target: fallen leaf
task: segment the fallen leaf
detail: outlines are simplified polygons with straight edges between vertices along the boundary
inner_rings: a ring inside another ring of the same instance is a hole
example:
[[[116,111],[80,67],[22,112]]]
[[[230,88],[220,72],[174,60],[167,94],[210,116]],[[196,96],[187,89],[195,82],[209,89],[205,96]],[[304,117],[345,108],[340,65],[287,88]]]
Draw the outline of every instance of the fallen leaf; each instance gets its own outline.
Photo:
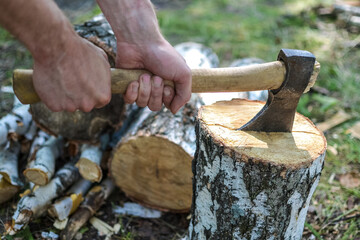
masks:
[[[333,116],[327,120],[318,124],[317,125],[318,129],[322,131],[326,131],[348,120],[352,117],[351,116],[343,111],[344,110],[341,110],[338,112]]]
[[[327,147],[327,151],[334,155],[335,156],[339,155],[338,154],[338,152],[336,148],[336,147],[328,145],[330,146]]]
[[[356,124],[351,127],[351,128],[346,131],[346,132],[351,134],[354,137],[360,139],[360,122],[357,122]]]
[[[355,188],[360,186],[360,177],[359,173],[355,172],[348,172],[350,173],[343,174],[339,176],[339,179],[340,183],[343,187],[350,188]]]

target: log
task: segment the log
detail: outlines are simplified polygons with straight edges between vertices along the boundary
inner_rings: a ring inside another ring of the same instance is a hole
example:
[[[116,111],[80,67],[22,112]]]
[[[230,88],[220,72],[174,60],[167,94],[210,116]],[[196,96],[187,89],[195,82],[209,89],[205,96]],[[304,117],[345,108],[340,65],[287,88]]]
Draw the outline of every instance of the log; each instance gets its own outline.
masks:
[[[79,175],[77,169],[71,164],[67,164],[57,172],[52,180],[47,185],[43,186],[35,187],[31,193],[26,195],[20,199],[15,212],[12,218],[12,223],[7,227],[6,232],[8,234],[13,235],[20,230],[27,226],[27,225],[31,219],[39,217],[45,212],[50,205],[52,200],[58,197],[71,185],[78,179]]]
[[[55,160],[60,156],[63,151],[64,142],[62,137],[57,137],[51,136],[47,141],[42,144],[36,152],[35,159],[30,163],[30,167],[24,170],[23,174],[29,182],[32,182],[37,185],[43,186],[48,184],[54,174],[55,170]]]
[[[100,182],[101,180],[103,175],[102,170],[100,166],[102,158],[103,153],[99,145],[94,145],[84,144],[81,148],[81,155],[79,161],[74,165],[78,168],[80,173],[83,178],[88,180],[92,182]]]
[[[20,189],[23,185],[19,178],[18,173],[18,158],[20,151],[20,144],[16,141],[10,141],[5,149],[0,150],[0,204],[7,201],[13,197]]]
[[[129,198],[146,206],[164,211],[181,212],[189,211],[191,204],[191,198],[192,194],[191,187],[191,163],[195,150],[195,136],[194,131],[195,113],[202,104],[201,100],[197,95],[193,95],[192,99],[175,115],[165,108],[158,112],[151,112],[146,109],[140,117],[134,121],[129,131],[121,140],[117,146],[113,149],[113,153],[109,163],[110,174],[116,185],[122,189]]]
[[[7,137],[9,132],[15,132],[16,134],[23,135],[28,131],[31,125],[31,116],[29,112],[28,113],[29,106],[27,105],[23,105],[19,102],[17,98],[15,96],[14,101],[14,105],[11,113],[8,113],[7,115],[0,119],[0,147],[4,147],[6,145],[7,141]]]
[[[51,206],[48,210],[49,215],[61,221],[63,221],[75,211],[83,200],[83,196],[87,193],[92,184],[91,182],[85,179],[80,179],[77,183],[73,185],[67,193],[67,196],[64,197],[58,200],[53,204]]]
[[[281,239],[294,240],[301,239],[307,211],[312,196],[319,181],[324,162],[326,146],[326,139],[310,120],[300,114],[296,114],[292,133],[285,133],[244,131],[236,130],[249,121],[264,106],[263,102],[239,99],[226,102],[221,102],[200,108],[196,128],[197,148],[193,164],[194,181],[193,194],[192,217],[189,229],[189,239]]]
[[[64,240],[70,240],[74,237],[77,232],[95,213],[102,205],[112,192],[115,187],[111,179],[107,178],[101,182],[101,184],[94,187],[90,190],[85,199],[78,209],[72,216],[69,220],[67,225],[65,229],[60,233],[60,238]]]
[[[112,98],[109,104],[100,109],[96,108],[87,113],[79,111],[73,113],[69,112],[52,112],[42,103],[31,104],[30,110],[34,121],[36,122],[41,129],[50,134],[56,136],[62,136],[66,139],[80,142],[91,143],[95,143],[99,141],[100,135],[110,128],[118,128],[121,124],[124,105],[123,99],[121,95],[112,95]]]

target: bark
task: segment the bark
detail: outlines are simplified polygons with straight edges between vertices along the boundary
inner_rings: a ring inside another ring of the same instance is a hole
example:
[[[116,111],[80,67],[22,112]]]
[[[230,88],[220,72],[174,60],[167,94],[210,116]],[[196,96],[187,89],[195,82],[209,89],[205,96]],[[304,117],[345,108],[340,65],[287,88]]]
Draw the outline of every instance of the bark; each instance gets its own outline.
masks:
[[[70,240],[74,237],[77,232],[95,213],[102,205],[114,189],[114,185],[111,179],[107,178],[99,185],[92,188],[86,196],[84,201],[79,208],[73,215],[70,219],[65,229],[60,233],[60,238],[64,240]]]
[[[100,182],[102,178],[103,175],[102,170],[100,166],[103,154],[102,150],[101,150],[100,146],[96,145],[83,144],[81,148],[81,155],[79,160],[76,165],[82,177],[92,182]]]
[[[65,139],[82,142],[90,142],[94,143],[98,142],[101,134],[110,129],[119,127],[121,123],[124,105],[123,99],[121,95],[112,95],[111,103],[100,109],[95,108],[90,112],[87,113],[79,111],[73,113],[67,112],[52,112],[42,103],[32,104],[30,108],[31,113],[34,120],[42,130],[56,136],[63,136]]]
[[[60,199],[55,202],[48,210],[49,215],[61,221],[63,221],[75,211],[83,200],[83,197],[89,189],[91,187],[92,183],[86,179],[82,179],[77,182],[77,183],[73,185],[69,191],[67,192],[67,196]]]
[[[264,104],[258,101],[240,100],[234,100],[229,102],[219,102],[213,105],[204,107],[200,110],[196,127],[197,143],[197,151],[193,162],[194,184],[194,193],[192,209],[192,217],[189,229],[189,239],[285,239],[292,240],[301,239],[306,215],[310,200],[318,183],[325,158],[326,141],[322,133],[306,118],[299,114],[296,114],[293,133],[280,133],[248,132],[236,130],[254,116]]]
[[[7,141],[7,137],[9,132],[15,132],[16,134],[23,135],[28,131],[32,121],[31,120],[31,116],[29,112],[28,113],[29,106],[27,105],[23,105],[18,101],[16,97],[15,96],[14,105],[14,106],[11,113],[7,114],[7,115],[0,119],[0,147],[4,147]]]
[[[20,143],[14,141],[10,141],[7,147],[0,152],[0,204],[7,201],[13,197],[20,189],[23,185],[19,178],[18,173],[18,158],[20,151]]]
[[[43,144],[39,148],[36,153],[34,161],[30,162],[30,167],[24,170],[24,174],[28,181],[35,183],[37,185],[43,186],[48,184],[54,174],[55,170],[55,163],[56,159],[60,156],[63,151],[63,147],[64,143],[62,137],[56,137],[58,138],[52,136]]]
[[[197,108],[202,104],[201,100],[197,95],[193,95],[192,100],[183,107],[178,113],[174,115],[168,110],[164,108],[158,112],[152,112],[145,110],[140,117],[135,120],[129,130],[114,149],[109,168],[113,179],[116,185],[124,191],[128,197],[144,205],[154,208],[166,211],[183,212],[189,211],[191,203],[191,180],[192,176],[191,171],[191,163],[195,150],[195,135],[194,131],[195,115]]]
[[[12,218],[13,219],[12,223],[6,230],[7,234],[13,235],[27,225],[31,219],[36,218],[42,215],[47,209],[50,205],[52,200],[59,196],[71,185],[78,179],[79,175],[77,170],[72,164],[67,164],[57,172],[52,180],[47,185],[43,186],[35,187],[31,193],[26,195],[20,199],[15,212]]]

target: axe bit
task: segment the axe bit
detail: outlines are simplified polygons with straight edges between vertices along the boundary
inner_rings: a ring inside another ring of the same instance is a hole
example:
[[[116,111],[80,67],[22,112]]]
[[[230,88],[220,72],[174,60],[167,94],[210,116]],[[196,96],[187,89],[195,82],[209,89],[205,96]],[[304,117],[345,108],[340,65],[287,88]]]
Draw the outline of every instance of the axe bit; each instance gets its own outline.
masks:
[[[315,61],[315,57],[310,53],[306,51],[286,49],[282,49],[279,54],[277,61],[261,64],[230,68],[196,69],[192,69],[192,93],[213,92],[235,92],[265,90],[269,90],[269,95],[267,103],[261,111],[248,123],[241,128],[241,130],[253,131],[282,132],[290,132],[292,127],[294,116],[299,99],[302,93],[308,91],[314,84],[320,69],[320,64]],[[14,91],[19,100],[24,104],[32,104],[40,101],[32,82],[32,70],[16,69],[13,74],[13,85]],[[144,73],[152,74],[145,70],[111,69],[111,83],[112,93],[125,93],[128,84],[134,80],[138,80],[140,75]],[[172,81],[165,80],[163,84],[174,87],[174,85]]]

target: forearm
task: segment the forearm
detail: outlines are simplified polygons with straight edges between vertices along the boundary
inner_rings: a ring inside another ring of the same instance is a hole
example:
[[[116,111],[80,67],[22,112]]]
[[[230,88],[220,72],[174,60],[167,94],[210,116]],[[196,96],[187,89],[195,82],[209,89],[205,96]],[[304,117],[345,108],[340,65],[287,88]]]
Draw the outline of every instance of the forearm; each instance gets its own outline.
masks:
[[[160,32],[154,8],[149,0],[97,0],[98,3],[104,14],[112,27],[117,38],[118,42],[129,42],[140,45],[147,44],[150,42],[158,42],[164,40]]]
[[[46,61],[55,54],[60,53],[67,41],[69,41],[71,37],[76,35],[70,23],[57,6],[52,0],[0,0],[0,9],[2,9],[0,16],[0,24],[23,43],[27,47],[34,57],[41,61]]]

